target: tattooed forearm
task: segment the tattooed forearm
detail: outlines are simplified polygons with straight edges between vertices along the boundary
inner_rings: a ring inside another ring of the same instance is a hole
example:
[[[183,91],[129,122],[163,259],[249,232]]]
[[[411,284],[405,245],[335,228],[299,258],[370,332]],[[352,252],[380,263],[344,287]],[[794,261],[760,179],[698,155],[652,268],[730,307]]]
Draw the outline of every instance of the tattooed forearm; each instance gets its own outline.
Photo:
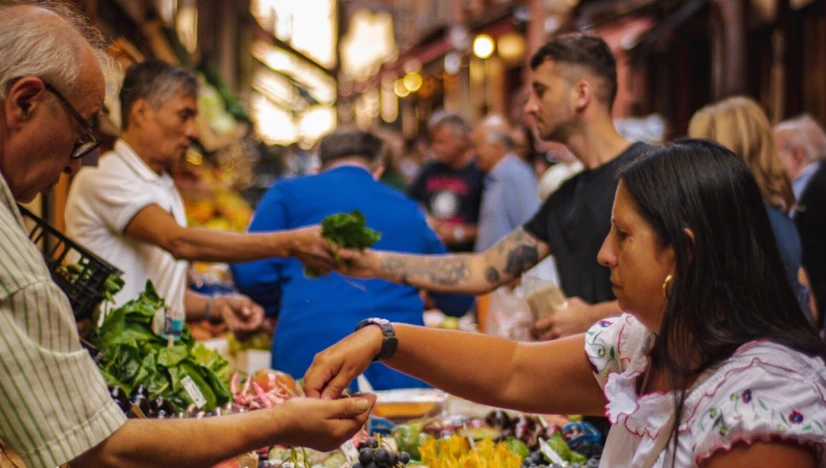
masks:
[[[494,285],[498,285],[500,281],[500,275],[498,271],[495,267],[491,266],[487,270],[485,276],[488,283]]]
[[[467,258],[463,256],[444,255],[435,257],[417,256],[387,256],[380,261],[380,269],[388,279],[405,284],[425,288],[462,287],[464,282],[468,281],[471,277],[471,273]]]
[[[514,276],[518,276],[538,263],[539,262],[537,247],[525,245],[521,245],[514,248],[508,252],[506,265],[504,271],[508,274]]]

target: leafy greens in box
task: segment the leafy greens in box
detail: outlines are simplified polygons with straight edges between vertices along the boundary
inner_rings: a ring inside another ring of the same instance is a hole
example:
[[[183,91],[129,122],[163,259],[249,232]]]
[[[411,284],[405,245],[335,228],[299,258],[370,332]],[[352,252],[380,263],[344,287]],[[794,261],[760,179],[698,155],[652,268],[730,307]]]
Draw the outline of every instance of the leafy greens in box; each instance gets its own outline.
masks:
[[[182,383],[183,379],[190,378],[207,402],[203,410],[210,411],[229,402],[231,398],[229,387],[231,372],[228,362],[215,352],[200,345],[196,346],[189,327],[185,325],[180,340],[173,346],[169,347],[166,340],[153,333],[151,324],[157,310],[165,306],[163,299],[158,296],[151,281],[147,281],[146,287],[139,297],[110,312],[99,329],[95,345],[104,355],[98,364],[108,385],[118,385],[128,394],[136,385],[143,384],[148,390],[152,399],[161,396],[169,400],[178,412],[194,402]]]

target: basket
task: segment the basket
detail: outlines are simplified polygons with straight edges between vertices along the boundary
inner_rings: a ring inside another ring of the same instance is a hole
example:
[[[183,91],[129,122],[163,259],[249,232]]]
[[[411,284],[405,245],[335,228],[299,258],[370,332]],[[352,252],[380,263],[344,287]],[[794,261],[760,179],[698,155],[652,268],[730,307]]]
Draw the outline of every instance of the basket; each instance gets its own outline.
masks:
[[[76,322],[92,317],[96,308],[104,297],[104,284],[110,275],[121,276],[122,272],[82,247],[51,226],[46,222],[20,205],[21,214],[33,222],[34,226],[29,235],[32,242],[40,248],[53,279],[68,297]],[[73,275],[67,274],[64,268],[68,264],[74,264],[80,267],[79,273]]]

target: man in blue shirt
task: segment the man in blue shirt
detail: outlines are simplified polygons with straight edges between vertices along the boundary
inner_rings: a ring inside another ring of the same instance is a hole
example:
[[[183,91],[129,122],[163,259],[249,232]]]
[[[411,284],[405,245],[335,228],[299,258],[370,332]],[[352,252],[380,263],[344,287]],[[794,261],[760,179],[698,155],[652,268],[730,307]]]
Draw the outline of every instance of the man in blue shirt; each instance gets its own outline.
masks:
[[[237,287],[263,306],[269,315],[279,315],[272,347],[272,367],[298,377],[303,376],[315,354],[347,336],[362,319],[375,316],[386,317],[394,321],[423,325],[423,304],[417,289],[380,280],[353,280],[335,273],[319,278],[305,278],[303,264],[293,259],[275,258],[234,265],[232,269]],[[268,232],[319,224],[327,215],[359,209],[365,216],[369,227],[383,234],[374,249],[423,254],[443,254],[447,250],[429,227],[417,203],[378,181],[383,168],[380,159],[382,141],[373,134],[356,130],[342,130],[324,137],[318,145],[322,169],[320,174],[281,181],[271,187],[258,206],[248,232]],[[425,387],[424,383],[380,365],[373,365],[365,372],[365,376],[375,389]],[[474,304],[471,296],[431,294],[437,306],[449,315],[462,315]]]
[[[483,252],[492,247],[500,240],[531,219],[540,206],[536,177],[529,165],[515,154],[509,127],[504,120],[496,116],[490,116],[481,122],[475,129],[471,139],[478,167],[487,174],[484,181],[476,241],[474,251]]]

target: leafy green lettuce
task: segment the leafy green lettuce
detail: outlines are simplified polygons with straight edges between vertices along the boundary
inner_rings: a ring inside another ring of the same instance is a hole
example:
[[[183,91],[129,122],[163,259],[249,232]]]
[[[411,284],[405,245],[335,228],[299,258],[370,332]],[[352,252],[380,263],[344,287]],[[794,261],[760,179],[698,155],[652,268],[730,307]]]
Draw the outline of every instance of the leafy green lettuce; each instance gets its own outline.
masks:
[[[153,333],[151,324],[157,310],[165,306],[163,299],[159,297],[151,281],[147,281],[146,287],[139,297],[110,312],[98,330],[95,345],[103,353],[103,357],[98,364],[108,385],[120,387],[129,394],[135,386],[143,384],[148,389],[151,399],[161,396],[168,399],[177,410],[182,410],[194,402],[182,385],[182,380],[189,377],[202,393],[207,402],[203,410],[209,411],[230,401],[232,396],[229,389],[231,374],[230,364],[217,353],[201,345],[196,346],[189,327],[185,325],[181,338],[174,346],[169,347],[166,340]]]

